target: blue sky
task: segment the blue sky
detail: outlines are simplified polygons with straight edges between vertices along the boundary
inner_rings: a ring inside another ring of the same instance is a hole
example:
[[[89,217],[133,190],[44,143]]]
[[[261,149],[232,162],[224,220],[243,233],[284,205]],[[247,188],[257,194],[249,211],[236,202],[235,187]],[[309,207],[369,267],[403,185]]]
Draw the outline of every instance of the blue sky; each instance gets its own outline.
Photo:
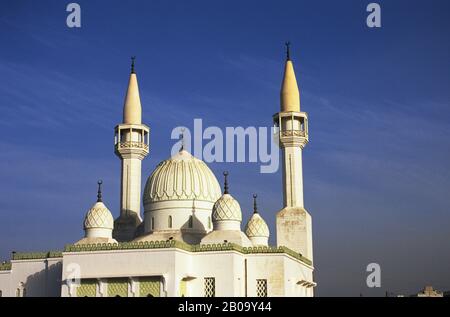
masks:
[[[378,1],[382,8],[382,29],[368,29],[365,23],[367,1],[78,1],[82,10],[82,28],[70,29],[65,25],[67,1],[20,1],[0,3],[0,163],[0,258],[8,259],[12,250],[21,251],[60,249],[82,237],[82,222],[85,212],[96,201],[96,179],[104,179],[104,200],[116,216],[119,206],[120,163],[113,153],[113,128],[120,120],[129,71],[129,57],[135,54],[145,123],[151,127],[151,153],[143,163],[143,182],[159,161],[168,157],[174,141],[169,138],[173,128],[182,125],[192,127],[194,118],[202,118],[205,126],[270,126],[272,114],[278,111],[285,41],[291,40],[293,57],[302,97],[302,110],[309,113],[310,141],[304,152],[305,203],[313,218],[317,295],[383,295],[385,291],[410,294],[429,284],[443,290],[450,290],[450,202],[448,194],[450,189],[450,120],[449,1]],[[230,191],[240,201],[246,220],[251,212],[251,193],[259,193],[259,209],[269,224],[274,239],[274,218],[282,203],[281,174],[259,174],[259,164],[213,163],[211,167],[219,178],[223,170],[230,170]],[[382,271],[382,289],[371,290],[365,286],[366,266],[372,262],[380,263]]]

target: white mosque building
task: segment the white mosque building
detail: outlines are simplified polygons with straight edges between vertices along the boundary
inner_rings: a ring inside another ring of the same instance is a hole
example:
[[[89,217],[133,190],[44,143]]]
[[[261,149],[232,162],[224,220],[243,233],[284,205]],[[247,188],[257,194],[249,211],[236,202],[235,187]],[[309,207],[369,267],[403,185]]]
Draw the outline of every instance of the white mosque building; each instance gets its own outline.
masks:
[[[100,181],[97,201],[87,213],[83,222],[84,237],[60,251],[33,253],[13,253],[10,261],[0,264],[0,296],[23,297],[29,296],[100,297],[204,297],[260,297],[291,296],[310,297],[314,294],[312,235],[311,217],[304,207],[302,164],[302,150],[308,142],[308,127],[307,114],[300,111],[300,95],[288,46],[288,51],[281,91],[280,111],[273,116],[273,122],[279,129],[278,135],[282,156],[282,172],[283,207],[276,213],[259,214],[254,194],[254,213],[246,222],[243,232],[242,214],[239,202],[231,196],[235,188],[229,189],[226,172],[223,191],[215,175],[206,164],[183,149],[157,166],[148,178],[143,193],[143,204],[141,204],[141,164],[149,152],[149,127],[142,123],[142,112],[137,79],[133,63],[123,110],[123,122],[115,127],[115,153],[121,160],[121,185],[120,214],[116,219],[102,200]],[[268,246],[269,230],[264,218],[276,216],[276,246]]]

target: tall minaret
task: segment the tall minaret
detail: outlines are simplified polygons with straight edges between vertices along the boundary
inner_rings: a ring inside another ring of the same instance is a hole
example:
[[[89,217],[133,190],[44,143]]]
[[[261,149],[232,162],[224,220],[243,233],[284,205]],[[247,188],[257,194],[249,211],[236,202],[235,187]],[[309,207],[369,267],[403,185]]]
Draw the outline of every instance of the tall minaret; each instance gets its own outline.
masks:
[[[278,134],[279,144],[282,151],[283,187],[283,200],[284,208],[276,214],[277,246],[285,246],[301,254],[311,260],[313,256],[312,247],[312,238],[311,217],[304,207],[303,186],[302,156],[302,152],[308,141],[308,118],[306,113],[300,111],[300,96],[293,65],[290,55],[290,43],[286,43],[287,49],[287,56],[285,66],[284,76],[281,89],[280,98],[281,111],[273,116],[275,126],[279,128]]]
[[[135,70],[135,57],[132,58],[131,72],[123,110],[123,123],[115,127],[115,153],[121,160],[121,185],[120,216],[114,221],[114,238],[119,241],[131,241],[135,236],[137,228],[142,221],[140,214],[141,206],[141,166],[142,160],[149,154],[149,129],[146,125],[142,124],[142,111],[139,93],[137,78]]]

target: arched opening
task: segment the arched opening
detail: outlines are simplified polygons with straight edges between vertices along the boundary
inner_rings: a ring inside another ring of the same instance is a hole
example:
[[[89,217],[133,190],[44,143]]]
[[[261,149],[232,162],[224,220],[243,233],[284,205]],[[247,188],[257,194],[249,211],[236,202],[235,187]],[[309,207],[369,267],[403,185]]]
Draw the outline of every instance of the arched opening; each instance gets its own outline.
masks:
[[[169,216],[168,219],[168,228],[170,228],[171,230],[172,226],[172,216]]]
[[[154,297],[152,294],[148,294],[146,297]]]
[[[151,220],[151,228],[153,231],[155,226],[154,225],[154,217],[152,217]]]

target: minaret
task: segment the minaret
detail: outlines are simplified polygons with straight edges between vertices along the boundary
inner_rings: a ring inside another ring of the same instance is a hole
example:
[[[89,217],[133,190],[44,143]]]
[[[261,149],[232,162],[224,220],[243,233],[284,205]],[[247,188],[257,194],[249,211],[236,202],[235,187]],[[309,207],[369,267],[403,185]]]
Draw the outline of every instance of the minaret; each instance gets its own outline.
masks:
[[[142,160],[149,154],[149,129],[146,125],[142,124],[142,111],[135,67],[135,57],[132,58],[131,72],[123,110],[123,122],[115,127],[115,153],[121,160],[121,183],[120,216],[115,220],[114,227],[114,238],[120,241],[131,241],[135,236],[137,228],[142,221],[140,213],[141,207],[141,168]]]
[[[273,116],[275,126],[279,128],[277,136],[282,153],[283,185],[283,200],[284,208],[278,212],[276,217],[277,237],[277,246],[285,246],[301,254],[311,260],[313,256],[312,247],[312,238],[311,217],[304,207],[303,186],[302,156],[302,152],[308,141],[308,118],[306,113],[300,111],[300,93],[298,87],[293,65],[290,55],[290,43],[286,43],[287,49],[287,55],[284,74],[280,96],[280,101],[281,111]]]

